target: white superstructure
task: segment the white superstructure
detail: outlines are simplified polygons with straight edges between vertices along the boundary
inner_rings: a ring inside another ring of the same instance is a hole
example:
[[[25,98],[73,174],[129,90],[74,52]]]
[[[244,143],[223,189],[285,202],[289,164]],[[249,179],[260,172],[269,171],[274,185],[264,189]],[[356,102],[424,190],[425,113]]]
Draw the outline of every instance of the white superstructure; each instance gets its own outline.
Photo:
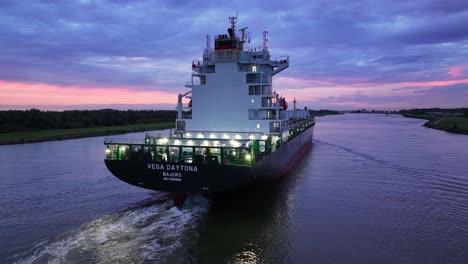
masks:
[[[192,90],[179,95],[177,110],[176,135],[183,137],[218,138],[228,138],[257,139],[267,136],[281,137],[284,141],[289,135],[288,130],[289,126],[287,117],[282,113],[287,107],[286,100],[273,91],[272,77],[289,66],[289,56],[283,56],[272,60],[268,48],[268,32],[264,31],[262,49],[243,50],[247,37],[246,27],[239,30],[240,36],[236,35],[236,17],[229,17],[231,26],[228,30],[228,34],[216,35],[214,41],[215,47],[211,49],[209,36],[207,36],[207,46],[203,54],[202,60],[192,62],[192,78],[184,85]],[[191,103],[183,105],[182,98],[189,98]]]

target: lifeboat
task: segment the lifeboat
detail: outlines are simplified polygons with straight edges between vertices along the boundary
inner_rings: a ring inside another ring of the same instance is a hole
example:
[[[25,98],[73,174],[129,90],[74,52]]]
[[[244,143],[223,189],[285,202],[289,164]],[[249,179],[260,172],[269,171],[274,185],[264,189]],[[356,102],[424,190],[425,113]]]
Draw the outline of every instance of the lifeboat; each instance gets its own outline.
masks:
[[[285,98],[282,98],[281,101],[280,105],[283,106],[283,110],[287,110],[288,108],[288,104]]]

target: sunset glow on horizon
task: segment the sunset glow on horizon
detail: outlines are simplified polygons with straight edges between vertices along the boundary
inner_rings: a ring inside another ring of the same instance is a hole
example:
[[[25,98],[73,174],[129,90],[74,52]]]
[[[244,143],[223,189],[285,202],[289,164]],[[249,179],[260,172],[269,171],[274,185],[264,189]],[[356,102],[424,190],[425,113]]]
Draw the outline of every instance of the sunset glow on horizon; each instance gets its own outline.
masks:
[[[160,91],[138,90],[127,88],[99,87],[85,88],[73,86],[59,86],[44,84],[34,84],[14,82],[8,82],[0,81],[0,97],[5,104],[12,105],[39,105],[74,106],[96,104],[108,105],[109,104],[172,104],[177,98],[177,93],[172,93]]]
[[[195,1],[188,3],[171,3],[154,0],[144,1],[87,1],[73,0],[66,3],[34,1],[23,2],[7,1],[0,11],[0,100],[0,110],[37,108],[53,110],[99,108],[139,109],[139,105],[156,109],[174,109],[178,94],[188,91],[183,84],[190,79],[192,60],[200,60],[206,44],[206,34],[212,36],[224,33],[229,25],[227,18],[239,9],[238,28],[247,27],[253,42],[245,44],[245,49],[257,49],[261,43],[263,29],[269,28],[269,47],[272,59],[288,54],[291,67],[274,77],[273,90],[291,100],[295,97],[300,108],[341,110],[367,108],[395,110],[404,108],[443,107],[468,107],[468,33],[465,26],[468,22],[468,2],[455,0],[448,3],[419,0],[408,2],[380,1],[375,5],[363,0],[351,1],[271,1],[266,5],[254,3],[224,4]],[[199,11],[187,17],[195,9]]]

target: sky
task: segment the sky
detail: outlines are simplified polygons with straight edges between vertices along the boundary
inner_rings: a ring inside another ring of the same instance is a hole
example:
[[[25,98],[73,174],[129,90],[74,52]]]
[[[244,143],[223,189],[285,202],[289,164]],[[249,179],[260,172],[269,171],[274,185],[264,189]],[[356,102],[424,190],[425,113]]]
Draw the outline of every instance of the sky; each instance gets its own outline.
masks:
[[[247,27],[251,37],[250,49],[260,47],[264,29],[269,31],[269,50],[273,58],[288,54],[291,66],[273,78],[273,89],[291,101],[296,96],[300,108],[306,106],[310,109],[379,109],[388,110],[431,107],[468,107],[468,0],[350,0],[226,1],[218,0],[168,1],[146,0],[32,0],[28,1],[2,0],[0,4],[0,110],[38,108],[44,110],[90,109],[112,108],[119,109],[174,109],[178,93],[189,91],[184,85],[191,75],[191,61],[200,59],[206,44],[206,35],[227,34],[228,17],[238,13],[237,29]]]

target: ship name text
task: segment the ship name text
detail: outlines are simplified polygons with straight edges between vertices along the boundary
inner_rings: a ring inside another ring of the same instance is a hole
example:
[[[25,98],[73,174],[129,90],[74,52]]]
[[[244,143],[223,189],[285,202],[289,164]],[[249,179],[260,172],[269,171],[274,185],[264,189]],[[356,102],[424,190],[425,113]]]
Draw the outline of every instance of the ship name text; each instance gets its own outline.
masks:
[[[198,172],[198,170],[197,166],[189,165],[169,164],[163,164],[153,163],[149,163],[148,165],[147,163],[148,169],[157,170],[169,171],[186,172]]]

